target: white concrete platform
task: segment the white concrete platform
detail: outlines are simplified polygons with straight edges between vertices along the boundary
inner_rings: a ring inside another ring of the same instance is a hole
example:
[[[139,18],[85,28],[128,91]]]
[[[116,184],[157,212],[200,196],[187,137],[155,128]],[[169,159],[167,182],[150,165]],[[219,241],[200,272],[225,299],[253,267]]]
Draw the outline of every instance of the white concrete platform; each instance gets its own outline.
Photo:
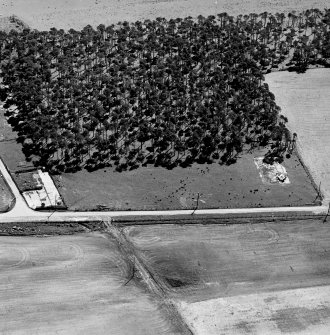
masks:
[[[35,190],[22,192],[23,196],[27,203],[29,207],[33,209],[48,208],[54,208],[63,206],[63,202],[59,193],[52,179],[47,172],[43,172],[42,170],[38,170],[38,176],[41,183],[42,188]]]

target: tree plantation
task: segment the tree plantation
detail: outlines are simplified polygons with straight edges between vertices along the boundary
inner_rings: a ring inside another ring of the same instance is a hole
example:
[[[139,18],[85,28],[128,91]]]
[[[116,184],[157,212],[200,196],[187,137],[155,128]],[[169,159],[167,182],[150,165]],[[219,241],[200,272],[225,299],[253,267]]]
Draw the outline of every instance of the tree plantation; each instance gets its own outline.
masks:
[[[10,34],[0,33],[0,48],[2,85],[1,98],[6,99],[7,115],[27,158],[55,173],[76,171],[84,167],[89,170],[112,166],[121,171],[149,164],[171,168],[179,165],[185,167],[195,162],[208,163],[233,164],[244,150],[251,150],[260,146],[269,148],[267,157],[270,161],[275,157],[281,158],[292,150],[295,136],[291,136],[285,125],[287,119],[279,114],[280,110],[262,75],[274,68],[284,67],[300,72],[312,65],[329,66],[330,50],[330,11],[313,9],[302,13],[278,14],[263,13],[233,17],[223,13],[215,16],[166,20],[162,18],[133,23],[123,22],[106,27],[102,24],[95,29],[88,25],[82,31],[53,29],[46,31],[24,30],[21,34],[11,30]]]

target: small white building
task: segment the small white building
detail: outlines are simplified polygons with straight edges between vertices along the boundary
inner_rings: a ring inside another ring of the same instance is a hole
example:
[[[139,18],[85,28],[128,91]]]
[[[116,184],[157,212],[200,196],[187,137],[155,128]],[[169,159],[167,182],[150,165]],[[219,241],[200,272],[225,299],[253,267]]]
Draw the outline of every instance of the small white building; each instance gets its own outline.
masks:
[[[26,191],[22,193],[29,207],[33,209],[54,208],[59,207],[63,207],[63,202],[59,193],[52,179],[47,172],[45,172],[38,170],[34,176],[40,189]]]

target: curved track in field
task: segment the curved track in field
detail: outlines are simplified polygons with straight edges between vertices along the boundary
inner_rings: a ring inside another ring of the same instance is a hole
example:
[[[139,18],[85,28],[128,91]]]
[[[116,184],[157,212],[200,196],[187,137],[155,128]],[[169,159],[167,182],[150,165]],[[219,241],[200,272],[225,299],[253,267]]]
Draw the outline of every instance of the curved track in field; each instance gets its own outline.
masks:
[[[5,270],[17,267],[21,267],[27,263],[29,261],[30,257],[28,250],[26,248],[18,246],[14,246],[2,245],[0,247],[0,271],[5,271]]]

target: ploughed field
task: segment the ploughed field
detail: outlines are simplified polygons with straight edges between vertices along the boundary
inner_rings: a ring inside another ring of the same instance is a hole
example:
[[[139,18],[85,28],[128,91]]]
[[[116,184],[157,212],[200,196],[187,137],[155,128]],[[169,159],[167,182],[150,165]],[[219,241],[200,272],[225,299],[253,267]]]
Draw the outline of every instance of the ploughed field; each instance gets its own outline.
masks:
[[[165,334],[184,334],[188,331],[178,317],[177,310],[194,335],[201,334],[327,334],[330,324],[330,227],[321,220],[310,219],[227,225],[211,224],[206,220],[200,225],[165,225],[130,226],[112,229],[113,235],[109,233],[81,233],[74,236],[32,237],[0,236],[0,294],[1,298],[0,315],[0,334],[7,334]]]
[[[330,266],[330,230],[329,225],[316,220],[268,222],[259,224],[213,225],[188,225],[136,226],[124,228],[125,234],[138,251],[146,266],[167,293],[176,303],[185,320],[195,334],[280,334],[284,333],[297,334],[326,334],[330,324],[329,276]]]
[[[298,137],[297,146],[304,162],[312,174],[315,181],[318,185],[321,181],[321,187],[326,199],[330,200],[330,130],[330,97],[329,93],[330,89],[330,69],[312,69],[303,74],[299,74],[287,72],[279,72],[266,75],[266,80],[270,89],[275,94],[276,103],[282,108],[282,113],[288,117],[288,126],[290,130],[298,133]]]
[[[155,300],[146,292],[143,284],[136,278],[127,283],[128,279],[131,275],[132,268],[123,255],[118,251],[116,243],[108,236],[100,234],[79,234],[81,235],[42,238],[38,237],[0,237],[0,295],[1,299],[0,312],[0,334],[7,334],[142,334],[182,334],[175,329],[162,313]]]
[[[186,1],[174,0],[163,0],[157,1],[143,0],[139,1],[125,0],[59,0],[55,1],[47,0],[0,0],[0,10],[3,15],[7,15],[16,14],[32,27],[41,30],[45,30],[55,27],[65,29],[80,29],[89,24],[96,26],[100,24],[115,24],[120,21],[132,21],[150,19],[161,17],[173,18],[187,16],[197,17],[199,15],[216,15],[217,13],[226,12],[232,15],[266,11],[275,13],[278,12],[299,11],[311,8],[324,8],[329,6],[328,0],[314,0],[311,4],[310,0],[267,1],[249,0],[236,1],[228,0],[190,0]]]

